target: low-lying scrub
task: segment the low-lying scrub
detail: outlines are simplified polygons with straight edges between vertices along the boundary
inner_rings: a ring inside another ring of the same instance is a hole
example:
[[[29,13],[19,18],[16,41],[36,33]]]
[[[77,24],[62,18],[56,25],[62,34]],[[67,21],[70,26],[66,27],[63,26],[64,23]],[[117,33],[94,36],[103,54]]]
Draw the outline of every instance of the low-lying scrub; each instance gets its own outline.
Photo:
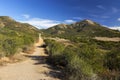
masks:
[[[80,49],[70,45],[71,46],[63,47],[66,46],[62,44],[54,41],[52,40],[45,40],[45,41],[47,45],[47,49],[49,53],[49,57],[48,62],[49,62],[53,65],[59,68],[62,68],[65,76],[64,78],[67,80],[92,80],[92,79],[97,77],[96,73],[94,72],[98,70],[94,70],[96,69],[92,67],[96,65],[91,65],[95,63],[92,58],[96,59],[95,58],[94,56],[96,56],[92,53],[91,53],[93,49],[85,50],[88,51],[86,54],[78,51],[80,50]],[[81,50],[83,49],[82,47]],[[91,59],[93,60],[90,60]],[[90,62],[92,63],[89,63]]]
[[[118,50],[111,51],[107,51],[107,53],[103,52],[97,44],[93,43],[94,41],[91,43],[84,43],[80,45],[75,44],[73,45],[75,46],[71,45],[65,47],[65,45],[59,42],[57,42],[53,40],[46,39],[45,41],[46,43],[49,56],[48,61],[50,63],[54,66],[59,68],[62,69],[63,72],[65,76],[64,77],[65,80],[111,80],[119,80],[120,78],[119,74],[120,70],[120,66],[119,64],[120,62],[119,57],[119,53],[120,51]]]
[[[10,57],[17,53],[20,53],[18,52],[21,48],[21,51],[26,51],[29,50],[30,52],[30,48],[34,46],[33,45],[35,42],[37,38],[35,37],[37,37],[36,34],[32,35],[27,33],[21,32],[18,31],[17,33],[17,31],[7,29],[7,31],[6,33],[6,29],[3,29],[2,27],[2,32],[0,29],[0,57],[6,57],[4,56]],[[10,32],[12,31],[12,33]],[[26,50],[25,49],[26,47]]]

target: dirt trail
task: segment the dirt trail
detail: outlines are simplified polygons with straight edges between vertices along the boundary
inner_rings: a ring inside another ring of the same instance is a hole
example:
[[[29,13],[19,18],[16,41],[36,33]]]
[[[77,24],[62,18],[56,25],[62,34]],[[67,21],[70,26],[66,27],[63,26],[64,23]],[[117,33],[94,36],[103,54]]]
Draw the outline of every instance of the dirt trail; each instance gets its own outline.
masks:
[[[43,41],[44,40],[40,39],[39,43],[35,44],[36,48],[35,47],[35,52],[33,54],[29,55],[27,55],[28,59],[25,61],[18,63],[10,64],[6,65],[8,66],[0,67],[0,80],[61,80],[57,78],[56,79],[57,75],[58,73],[59,75],[60,71],[53,70],[45,61],[45,59],[47,55],[45,53],[45,49],[40,47],[39,47],[42,43],[43,45]]]

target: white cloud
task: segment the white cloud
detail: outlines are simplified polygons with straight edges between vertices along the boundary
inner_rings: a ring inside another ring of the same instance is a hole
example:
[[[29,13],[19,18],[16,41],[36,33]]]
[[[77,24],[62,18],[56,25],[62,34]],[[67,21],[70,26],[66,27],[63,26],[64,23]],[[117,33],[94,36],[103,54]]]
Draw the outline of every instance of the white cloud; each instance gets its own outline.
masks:
[[[26,19],[29,19],[30,17],[30,15],[26,14],[21,15]]]
[[[48,28],[55,25],[59,24],[61,22],[57,21],[48,19],[34,18],[32,18],[28,20],[20,21],[20,22],[24,23],[28,23],[40,29],[45,28],[43,29]]]
[[[30,15],[26,14],[23,14],[25,15],[21,15],[25,18],[22,20],[18,20],[19,22],[26,23],[30,24],[40,29],[44,29],[57,25],[61,23],[65,23],[68,24],[76,22],[76,21],[71,19],[60,21],[53,20],[49,19],[37,18],[30,18]],[[76,18],[78,18],[77,16]],[[79,19],[80,19],[80,18],[79,17]]]
[[[116,27],[109,27],[110,29],[119,30],[120,32],[120,27],[118,26],[114,26]]]
[[[103,26],[111,29],[118,30],[120,31],[120,26],[115,26],[111,27],[106,25],[101,25]]]
[[[64,23],[73,23],[77,21],[74,20],[64,20]]]
[[[101,5],[97,5],[96,7],[100,9],[106,10],[104,9],[106,8]]]

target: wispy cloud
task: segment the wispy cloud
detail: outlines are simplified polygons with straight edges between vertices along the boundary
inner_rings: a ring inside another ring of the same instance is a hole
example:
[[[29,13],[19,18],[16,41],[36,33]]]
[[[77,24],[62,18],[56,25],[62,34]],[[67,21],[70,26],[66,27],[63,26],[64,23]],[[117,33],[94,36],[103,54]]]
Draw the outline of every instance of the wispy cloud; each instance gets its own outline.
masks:
[[[101,5],[97,5],[96,7],[100,9],[101,9],[105,10],[106,8],[105,7]]]
[[[91,17],[95,17],[98,18],[99,16],[94,14],[90,14]]]
[[[112,12],[115,13],[119,12],[120,10],[114,7],[112,7]]]
[[[119,21],[120,21],[120,18],[116,19]]]
[[[73,20],[69,19],[71,20],[64,20],[64,23],[73,23],[77,21]]]
[[[26,19],[29,19],[30,17],[30,15],[26,14],[21,15]]]
[[[40,29],[44,28],[45,29],[58,24],[61,22],[58,21],[47,19],[36,18],[32,18],[28,20],[20,21],[20,22],[24,23],[28,23]]]
[[[98,15],[91,14],[90,16],[97,18],[104,18],[105,19],[110,18],[110,16],[100,15],[102,16]]]
[[[110,18],[110,16],[101,16],[101,18]]]
[[[82,20],[84,18],[78,17],[73,17],[73,19]]]

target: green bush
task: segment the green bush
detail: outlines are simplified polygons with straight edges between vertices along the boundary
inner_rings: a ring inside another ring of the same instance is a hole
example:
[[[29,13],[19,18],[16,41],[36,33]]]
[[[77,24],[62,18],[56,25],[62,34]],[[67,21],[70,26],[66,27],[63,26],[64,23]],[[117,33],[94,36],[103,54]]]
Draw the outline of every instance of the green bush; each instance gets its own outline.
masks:
[[[6,33],[3,34],[2,32],[4,32],[4,29],[1,33],[0,31],[0,38],[1,36],[0,41],[0,50],[2,54],[0,54],[2,56],[13,56],[16,52],[17,54],[18,49],[22,48],[20,49],[22,49],[27,46],[28,48],[28,46],[31,47],[33,43],[34,43],[36,38],[33,38],[35,37],[31,35],[31,36],[27,34],[25,35],[22,33],[21,32],[18,36],[16,32],[16,34],[14,34],[14,30],[12,36],[9,34],[9,29],[6,35]],[[8,34],[10,35],[7,35]]]
[[[93,74],[93,71],[91,66],[85,61],[81,58],[79,56],[77,52],[77,48],[76,48],[72,46],[68,46],[68,47],[64,49],[63,53],[64,57],[64,61],[67,63],[66,66],[65,70],[66,74],[66,79],[69,80],[81,80],[79,79],[84,80],[91,78]]]
[[[93,71],[90,65],[85,62],[85,61],[81,59],[77,56],[74,56],[68,63],[67,67],[66,71],[67,69],[66,73],[67,71],[67,79],[70,80],[87,80],[91,78],[93,74]]]
[[[76,50],[78,50],[78,54],[80,58],[81,58],[91,65],[95,73],[103,72],[101,71],[104,69],[103,66],[103,62],[104,56],[102,52],[102,51],[99,50],[96,44],[84,44],[80,46],[81,47]]]
[[[47,50],[49,53],[49,62],[53,64],[54,65],[61,65],[59,64],[64,65],[63,62],[64,64],[64,58],[63,60],[64,56],[62,56],[62,53],[65,47],[63,44],[58,43],[53,40],[46,39],[45,41],[47,45]]]
[[[84,60],[80,57],[78,52],[78,48],[74,47],[75,46],[70,46],[64,47],[64,45],[60,43],[56,42],[53,40],[45,40],[46,44],[47,44],[47,48],[49,52],[49,56],[50,54],[48,61],[49,59],[49,62],[57,67],[60,66],[64,67],[64,70],[66,77],[65,79],[70,80],[78,80],[83,79],[81,80],[91,79],[94,74],[94,72],[92,66],[85,61],[86,59]]]
[[[120,71],[120,49],[115,49],[113,50],[108,53],[107,52],[106,58],[106,62],[105,60],[106,65],[105,63],[106,67],[107,67],[111,70]]]
[[[3,51],[4,51],[6,56],[14,55],[16,53],[18,45],[17,45],[15,40],[13,39],[7,39],[3,41],[2,45]]]
[[[102,75],[101,73],[101,78],[105,80],[120,80],[120,49],[114,49],[110,51],[105,55],[104,62],[104,66],[106,69]]]
[[[24,35],[22,38],[24,41],[24,43],[22,44],[26,45],[30,45],[34,43],[34,39],[28,35]]]

